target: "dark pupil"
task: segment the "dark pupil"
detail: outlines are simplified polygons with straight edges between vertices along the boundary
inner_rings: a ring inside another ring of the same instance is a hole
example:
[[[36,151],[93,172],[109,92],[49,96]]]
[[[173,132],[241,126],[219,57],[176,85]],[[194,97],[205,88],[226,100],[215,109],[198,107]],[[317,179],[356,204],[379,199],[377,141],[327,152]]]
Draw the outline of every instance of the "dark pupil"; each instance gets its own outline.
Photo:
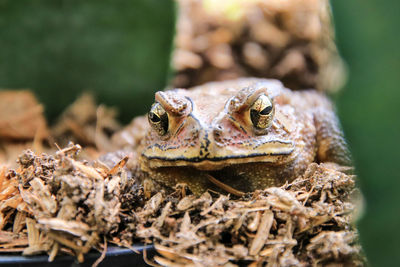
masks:
[[[252,121],[254,125],[257,125],[258,123],[259,118],[259,114],[257,110],[252,109],[250,112],[250,116]]]
[[[272,108],[272,106],[267,106],[267,107],[263,109],[260,113],[262,115],[267,115],[271,112]]]
[[[155,123],[159,122],[161,120],[160,117],[155,114],[156,113],[150,112],[149,115],[150,120]]]

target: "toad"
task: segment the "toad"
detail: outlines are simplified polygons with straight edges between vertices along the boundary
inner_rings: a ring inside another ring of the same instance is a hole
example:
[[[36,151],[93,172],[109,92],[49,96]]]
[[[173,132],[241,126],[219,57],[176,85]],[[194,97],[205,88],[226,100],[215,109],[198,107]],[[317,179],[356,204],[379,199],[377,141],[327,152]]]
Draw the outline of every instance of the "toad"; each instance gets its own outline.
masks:
[[[208,189],[221,190],[221,188],[238,195],[242,193],[273,186],[279,186],[303,174],[309,164],[316,162],[332,162],[342,165],[350,165],[349,153],[332,104],[327,97],[317,91],[292,91],[284,87],[281,82],[274,80],[251,78],[244,78],[236,80],[209,83],[189,89],[178,89],[156,92],[155,101],[148,113],[149,127],[139,147],[140,159],[140,170],[143,175],[171,188],[179,183],[185,183],[196,196]]]

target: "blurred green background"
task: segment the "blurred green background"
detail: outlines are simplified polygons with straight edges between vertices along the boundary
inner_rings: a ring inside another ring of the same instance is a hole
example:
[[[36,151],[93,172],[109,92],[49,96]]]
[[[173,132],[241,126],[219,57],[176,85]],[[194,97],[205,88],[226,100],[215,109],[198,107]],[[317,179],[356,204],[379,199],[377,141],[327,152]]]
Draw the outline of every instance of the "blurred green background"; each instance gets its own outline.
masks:
[[[172,0],[136,0],[132,1],[118,0],[88,0],[84,1],[74,0],[0,0],[0,88],[31,88],[46,106],[47,117],[53,119],[84,90],[91,90],[96,93],[97,99],[110,105],[118,106],[121,118],[125,123],[137,114],[145,113],[152,100],[154,91],[162,89],[166,85],[168,67],[174,29],[174,4]],[[135,105],[136,100],[142,100],[136,102],[145,104]]]
[[[167,80],[171,47],[174,29],[174,4],[172,0],[99,1],[57,0],[0,0],[0,88],[32,88],[46,107],[47,114],[52,120],[83,90],[95,90],[100,102],[119,107],[122,121],[128,122],[134,115],[145,113],[153,98],[153,92],[164,87]],[[349,82],[338,98],[339,113],[355,159],[360,185],[366,198],[366,214],[359,223],[362,243],[372,266],[394,266],[400,264],[400,119],[398,110],[400,106],[400,55],[400,1],[334,0],[332,4],[335,20],[339,50],[349,66]]]
[[[372,266],[400,266],[400,115],[399,111],[400,105],[400,30],[400,1],[384,1],[358,0],[354,1],[334,0],[332,2],[339,48],[349,67],[349,80],[338,100],[339,114],[346,134],[354,156],[360,185],[366,199],[366,213],[359,223],[359,229],[363,246]]]

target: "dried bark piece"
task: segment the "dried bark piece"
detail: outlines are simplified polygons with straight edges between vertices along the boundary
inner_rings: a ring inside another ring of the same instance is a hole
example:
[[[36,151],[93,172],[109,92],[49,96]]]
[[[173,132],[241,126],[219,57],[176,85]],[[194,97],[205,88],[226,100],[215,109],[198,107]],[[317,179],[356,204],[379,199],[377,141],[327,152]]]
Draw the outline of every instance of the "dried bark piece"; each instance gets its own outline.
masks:
[[[363,264],[363,260],[352,223],[354,206],[352,197],[356,191],[354,177],[335,165],[323,164],[311,164],[303,176],[279,188],[271,188],[245,195],[237,199],[231,199],[227,196],[206,192],[200,198],[186,193],[185,186],[179,185],[176,191],[167,196],[162,190],[153,195],[147,201],[145,190],[129,176],[123,155],[113,161],[114,171],[101,163],[94,163],[78,160],[76,146],[61,150],[53,157],[44,154],[39,156],[28,150],[18,160],[19,168],[6,174],[4,169],[0,173],[0,198],[5,198],[0,207],[0,221],[8,234],[0,234],[0,251],[22,251],[29,254],[45,251],[50,254],[49,260],[53,260],[57,253],[69,253],[76,256],[80,262],[84,260],[84,254],[94,247],[99,248],[104,237],[117,244],[129,247],[138,239],[148,243],[153,242],[159,249],[161,255],[154,259],[159,263],[175,267],[186,264],[218,266],[236,264],[239,260],[279,266],[310,265],[337,263]],[[25,216],[27,224],[20,223]],[[29,239],[24,235],[24,231],[28,231]],[[18,207],[26,212],[17,211]],[[19,232],[17,237],[12,231]]]
[[[35,138],[42,139],[48,137],[48,131],[43,113],[43,106],[38,103],[34,95],[29,91],[11,91],[5,90],[0,92],[0,138],[21,139],[31,139]]]
[[[164,246],[158,245],[155,245],[155,248],[164,258],[159,257],[155,257],[156,262],[163,265],[164,266],[195,266],[192,260],[186,258],[181,255],[177,254],[174,250]]]
[[[120,127],[120,126],[116,119],[117,113],[116,109],[103,106],[104,105],[96,105],[93,95],[88,93],[84,93],[72,104],[65,110],[58,121],[51,129],[52,135],[60,145],[66,145],[66,142],[76,142],[86,146],[94,146],[101,151],[112,151],[114,148],[109,137],[110,133],[116,132]]]
[[[220,188],[227,192],[239,197],[244,195],[245,193],[241,191],[237,190],[230,186],[218,180],[211,175],[209,175],[207,174],[206,176],[208,180]]]
[[[322,232],[310,240],[310,244],[306,248],[309,254],[321,258],[321,262],[323,260],[333,259],[340,260],[354,254],[360,253],[360,246],[353,246],[357,239],[357,235],[354,233],[342,231],[335,232],[333,231],[325,231],[327,232]]]
[[[91,229],[92,230],[90,226],[82,222],[72,221],[67,221],[62,219],[56,218],[41,218],[37,220],[40,225],[41,223],[41,227],[50,230],[62,231],[77,236],[89,236],[88,233]]]
[[[107,176],[112,175],[114,175],[124,167],[129,159],[129,156],[126,156],[122,159],[110,170],[109,171],[107,175]]]
[[[192,207],[194,203],[192,202],[196,199],[195,196],[191,195],[189,196],[187,196],[181,199],[177,205],[177,209],[180,211],[185,211]]]
[[[171,206],[171,214],[179,219],[169,218],[179,226],[168,228],[167,218],[159,232],[152,227],[147,228],[146,238],[152,238],[165,249],[160,253],[163,257],[157,256],[156,261],[167,266],[179,266],[183,264],[189,264],[221,266],[239,260],[245,260],[254,261],[258,264],[267,264],[272,266],[315,265],[322,259],[327,263],[344,262],[357,265],[363,261],[355,241],[349,245],[354,248],[345,259],[332,257],[323,258],[316,250],[321,247],[319,239],[314,239],[315,247],[311,246],[306,250],[304,244],[308,243],[310,239],[321,233],[326,233],[327,229],[333,229],[336,234],[338,229],[350,234],[355,232],[348,216],[341,212],[352,201],[350,196],[343,192],[354,190],[354,185],[342,187],[355,177],[344,174],[323,164],[310,166],[305,175],[280,188],[272,188],[254,193],[250,198],[245,196],[238,200],[231,200],[222,195],[212,199],[212,203],[208,203],[208,193],[193,201],[195,204],[190,207],[190,217],[188,210],[180,210],[175,206]],[[297,196],[308,191],[309,197],[301,198],[304,203],[299,201]],[[343,189],[339,191],[334,190],[336,186]],[[146,229],[143,222],[141,232]],[[186,263],[182,258],[192,261]],[[248,230],[255,230],[255,234]],[[238,246],[238,250],[233,249]]]
[[[249,252],[250,253],[248,254],[253,256],[259,253],[260,249],[261,250],[265,243],[267,239],[273,222],[274,216],[272,212],[270,211],[265,211],[261,219],[261,221],[257,231],[257,233],[250,246]]]
[[[257,213],[256,211],[254,218],[251,222],[252,223],[248,224],[247,228],[252,232],[256,231],[258,228],[260,221],[261,216],[261,212],[259,210]]]
[[[175,42],[176,48],[173,55],[173,66],[176,71],[172,86],[187,88],[202,84],[206,82],[233,79],[239,77],[258,77],[279,79],[288,87],[295,90],[301,90],[313,88],[323,91],[336,91],[342,87],[346,79],[346,69],[339,55],[334,42],[334,35],[329,4],[329,0],[273,1],[269,0],[251,1],[212,1],[178,0],[179,10]]]
[[[28,247],[24,249],[23,254],[24,255],[32,255],[39,254],[43,252],[48,251],[50,245],[48,241],[39,231],[36,221],[30,218],[26,218],[26,222],[28,235]]]
[[[155,227],[157,228],[161,228],[163,226],[165,219],[170,212],[170,210],[172,203],[170,202],[168,202],[163,209],[161,215],[159,216],[155,222]]]
[[[22,232],[26,226],[30,237],[29,247],[25,249],[24,254],[33,254],[46,251],[50,254],[50,260],[54,259],[57,253],[72,249],[79,260],[83,260],[83,255],[93,247],[99,244],[99,235],[110,235],[115,234],[119,227],[122,215],[120,209],[122,201],[132,194],[136,194],[132,187],[133,182],[127,181],[126,172],[123,165],[127,160],[123,158],[111,174],[108,169],[104,171],[101,167],[77,160],[76,155],[81,148],[72,144],[68,148],[59,150],[54,157],[43,154],[39,156],[28,150],[18,158],[20,166],[17,170],[9,171],[5,176],[5,169],[0,170],[0,198],[6,199],[1,204],[0,215],[5,228],[9,222],[9,218],[16,212],[11,230],[15,232]],[[121,186],[130,190],[121,192]],[[28,214],[15,210],[28,211]],[[27,225],[20,221],[24,219]],[[25,218],[30,215],[34,218]]]

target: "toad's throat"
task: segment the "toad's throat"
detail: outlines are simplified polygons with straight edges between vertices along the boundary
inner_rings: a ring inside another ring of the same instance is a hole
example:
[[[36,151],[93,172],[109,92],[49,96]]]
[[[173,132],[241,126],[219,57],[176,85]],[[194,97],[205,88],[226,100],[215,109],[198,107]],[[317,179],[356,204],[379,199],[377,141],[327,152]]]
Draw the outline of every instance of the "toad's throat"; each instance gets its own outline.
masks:
[[[284,162],[293,156],[293,153],[295,149],[293,142],[287,141],[272,141],[254,146],[229,146],[217,149],[211,149],[203,150],[202,147],[186,147],[182,146],[172,147],[164,147],[157,145],[149,147],[142,154],[150,168],[181,166],[191,166],[201,170],[217,170],[226,166],[245,163],[260,162],[268,162],[272,163],[277,162]]]

